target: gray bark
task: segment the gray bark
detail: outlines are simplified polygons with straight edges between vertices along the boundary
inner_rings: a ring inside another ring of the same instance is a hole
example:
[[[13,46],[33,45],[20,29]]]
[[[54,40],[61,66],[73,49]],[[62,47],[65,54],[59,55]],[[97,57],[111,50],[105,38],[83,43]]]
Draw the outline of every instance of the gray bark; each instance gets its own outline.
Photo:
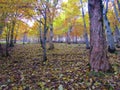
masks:
[[[72,26],[70,26],[67,33],[66,40],[67,44],[70,44],[71,43],[70,34],[72,30]]]
[[[84,12],[82,0],[80,0],[80,1],[82,8],[82,15],[84,26],[84,37],[86,45],[86,48],[89,49],[90,47],[88,37],[86,25],[85,17],[84,16]]]
[[[15,21],[13,19],[12,24],[11,34],[10,41],[10,47],[14,47],[14,33]]]
[[[116,43],[116,47],[120,48],[120,32],[118,26],[115,26],[115,35]]]
[[[113,6],[114,6],[114,10],[117,20],[120,22],[119,14],[118,13],[116,6],[114,2],[114,0],[112,0]]]
[[[109,21],[107,17],[108,5],[109,0],[107,0],[106,3],[106,8],[107,9],[103,8],[103,14],[104,24],[106,29],[106,33],[108,45],[108,51],[112,53],[116,50],[115,47],[114,39],[112,33],[112,32]]]
[[[48,37],[46,37],[48,29],[47,24],[47,18],[46,13],[46,9],[45,7],[45,11],[44,15],[45,13],[44,20],[44,27],[43,38],[42,42],[43,46],[42,44],[43,52],[43,62],[46,62],[47,60],[46,47],[46,38]]]
[[[28,33],[24,32],[23,39],[23,43],[24,45],[26,41],[27,43],[27,34]]]
[[[53,24],[50,24],[50,34],[49,43],[50,47],[49,45],[49,50],[50,50],[54,49],[53,38],[54,34],[53,36]]]
[[[117,5],[120,13],[120,4],[119,0],[117,0]]]

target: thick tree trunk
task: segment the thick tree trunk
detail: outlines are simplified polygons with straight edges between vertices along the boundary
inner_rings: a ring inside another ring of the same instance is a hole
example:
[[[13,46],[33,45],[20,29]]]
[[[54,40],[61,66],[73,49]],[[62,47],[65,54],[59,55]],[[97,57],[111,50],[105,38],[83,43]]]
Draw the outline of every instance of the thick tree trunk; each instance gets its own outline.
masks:
[[[86,49],[90,49],[88,37],[86,25],[85,17],[84,16],[84,12],[82,0],[80,0],[82,7],[82,15],[84,26],[84,37],[86,45]]]
[[[12,22],[12,27],[10,40],[10,47],[14,47],[14,33],[15,21]]]
[[[54,49],[54,45],[52,39],[53,41],[53,24],[50,24],[50,32],[49,45],[49,50],[53,50]]]
[[[91,70],[98,72],[99,71],[106,71],[110,69],[110,64],[108,60],[107,53],[107,47],[106,43],[105,36],[103,28],[103,9],[102,0],[88,0],[88,8],[89,12],[90,26],[90,62]]]

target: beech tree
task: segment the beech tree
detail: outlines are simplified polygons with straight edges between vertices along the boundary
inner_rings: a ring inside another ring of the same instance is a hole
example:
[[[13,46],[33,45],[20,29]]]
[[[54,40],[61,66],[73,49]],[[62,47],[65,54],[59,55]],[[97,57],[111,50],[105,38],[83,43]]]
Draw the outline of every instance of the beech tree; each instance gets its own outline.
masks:
[[[110,64],[108,60],[107,51],[107,45],[105,37],[105,33],[103,27],[103,9],[102,0],[88,0],[88,8],[89,12],[90,26],[90,62],[91,70],[98,72],[99,71],[106,71],[110,69]]]

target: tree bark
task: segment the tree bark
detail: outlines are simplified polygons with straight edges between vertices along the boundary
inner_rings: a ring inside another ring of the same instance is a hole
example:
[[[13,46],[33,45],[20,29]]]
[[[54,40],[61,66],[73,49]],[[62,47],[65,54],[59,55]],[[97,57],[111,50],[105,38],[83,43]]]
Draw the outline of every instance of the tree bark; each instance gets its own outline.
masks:
[[[120,48],[120,32],[118,26],[116,24],[115,29],[115,33],[116,43],[116,47],[119,48]]]
[[[1,56],[5,56],[3,54],[3,49],[1,43],[0,44],[0,52]],[[3,26],[0,26],[0,35],[1,35],[3,30]]]
[[[4,56],[3,49],[1,43],[0,44],[0,52],[1,56]]]
[[[67,44],[70,44],[71,43],[70,34],[72,30],[72,26],[70,26],[67,33],[66,38],[66,39]]]
[[[113,3],[114,11],[115,14],[118,21],[120,22],[120,20],[118,12],[116,6],[114,2],[114,0],[111,2]]]
[[[15,37],[14,42],[15,45],[17,42],[18,32],[18,28],[17,28]]]
[[[54,49],[54,45],[52,39],[53,41],[53,24],[50,24],[50,32],[49,45],[49,50],[53,50]]]
[[[23,43],[24,45],[27,40],[27,34],[28,33],[24,32],[23,39]]]
[[[110,69],[110,64],[108,60],[107,53],[107,47],[106,43],[105,34],[103,27],[103,9],[102,0],[88,0],[88,8],[89,12],[90,26],[90,62],[91,70],[98,72],[99,71],[106,71]]]
[[[106,33],[108,45],[108,50],[110,53],[114,53],[116,51],[115,46],[114,40],[113,37],[112,32],[109,21],[107,17],[108,5],[109,0],[107,0],[106,3],[106,8],[103,8],[103,14],[104,24],[106,29]]]
[[[86,45],[86,49],[90,49],[88,37],[86,25],[85,17],[84,16],[84,12],[82,0],[80,0],[82,7],[82,15],[84,26],[84,37]]]
[[[117,5],[120,13],[120,4],[119,0],[117,0]]]
[[[10,56],[9,52],[8,48],[9,50],[9,46],[10,34],[10,28],[9,24],[7,24],[7,28],[6,37],[6,57],[9,56]]]
[[[13,19],[12,26],[11,34],[10,41],[10,47],[14,47],[14,33],[15,21]]]
[[[47,55],[46,52],[47,54],[46,49],[46,41],[47,37],[46,37],[48,29],[47,24],[47,18],[46,13],[47,15],[46,9],[45,7],[45,11],[44,14],[45,12],[44,21],[44,27],[43,38],[42,42],[43,46],[42,44],[43,52],[43,62],[46,62],[47,60]]]

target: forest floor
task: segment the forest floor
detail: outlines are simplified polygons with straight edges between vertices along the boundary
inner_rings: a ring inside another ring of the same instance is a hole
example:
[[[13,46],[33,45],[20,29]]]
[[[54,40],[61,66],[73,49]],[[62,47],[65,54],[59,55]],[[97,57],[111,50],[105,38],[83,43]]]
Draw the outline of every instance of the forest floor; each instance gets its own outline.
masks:
[[[7,57],[0,57],[0,90],[120,90],[120,53],[118,49],[117,52],[113,54],[108,54],[110,62],[114,70],[115,71],[111,73],[109,72],[105,73],[101,72],[97,73],[89,70],[88,60],[89,56],[89,50],[86,50],[84,45],[72,44],[69,45],[65,44],[55,44],[55,49],[53,50],[47,50],[48,62],[47,60],[46,65],[42,65],[42,49],[41,49],[39,44],[28,44],[24,45],[15,45],[15,47],[11,49],[10,54],[11,52],[11,56],[6,58]]]

